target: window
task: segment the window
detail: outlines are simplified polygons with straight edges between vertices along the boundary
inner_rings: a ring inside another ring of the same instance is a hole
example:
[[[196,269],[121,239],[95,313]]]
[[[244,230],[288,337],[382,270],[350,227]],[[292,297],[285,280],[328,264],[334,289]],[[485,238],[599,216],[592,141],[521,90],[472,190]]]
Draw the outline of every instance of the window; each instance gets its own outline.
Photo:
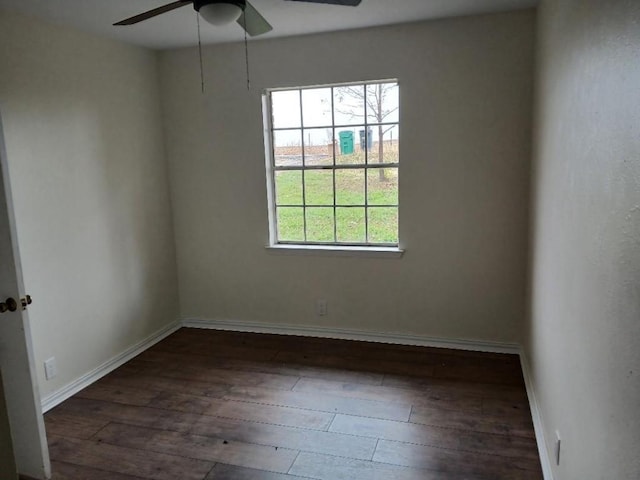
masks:
[[[399,89],[397,81],[374,82],[268,91],[265,96],[265,114],[267,153],[271,244],[315,245],[369,247],[398,247]]]

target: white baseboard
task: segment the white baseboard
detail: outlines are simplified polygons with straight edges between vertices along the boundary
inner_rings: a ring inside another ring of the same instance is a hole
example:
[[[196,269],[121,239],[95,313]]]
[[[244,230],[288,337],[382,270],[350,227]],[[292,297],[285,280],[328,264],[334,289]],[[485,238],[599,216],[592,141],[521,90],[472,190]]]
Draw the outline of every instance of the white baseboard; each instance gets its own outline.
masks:
[[[514,354],[520,354],[520,345],[513,343],[490,342],[464,339],[447,339],[397,333],[378,332],[315,326],[306,326],[227,320],[215,320],[190,318],[182,320],[182,327],[273,334],[303,336],[384,343],[406,345],[410,345],[473,351]]]
[[[181,327],[180,321],[176,321],[154,333],[138,343],[77,379],[58,390],[41,399],[42,411],[45,413],[72,396],[117,368],[176,331]]]
[[[551,461],[545,438],[543,425],[542,413],[537,402],[529,365],[524,349],[521,349],[520,354],[521,366],[523,374],[533,422],[534,426],[536,440],[543,473],[544,480],[554,480]]]

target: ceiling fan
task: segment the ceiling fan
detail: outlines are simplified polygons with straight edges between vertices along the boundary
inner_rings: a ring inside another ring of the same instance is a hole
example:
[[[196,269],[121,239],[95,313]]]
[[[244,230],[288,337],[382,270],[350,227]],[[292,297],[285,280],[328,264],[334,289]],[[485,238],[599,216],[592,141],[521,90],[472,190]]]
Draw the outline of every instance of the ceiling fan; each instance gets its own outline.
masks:
[[[224,25],[236,21],[249,35],[254,36],[266,33],[273,29],[266,19],[246,0],[179,0],[134,16],[113,24],[119,26],[132,25],[187,5],[193,5],[194,10],[198,12],[203,19],[214,25]],[[362,0],[287,0],[300,2],[349,6],[358,6]]]

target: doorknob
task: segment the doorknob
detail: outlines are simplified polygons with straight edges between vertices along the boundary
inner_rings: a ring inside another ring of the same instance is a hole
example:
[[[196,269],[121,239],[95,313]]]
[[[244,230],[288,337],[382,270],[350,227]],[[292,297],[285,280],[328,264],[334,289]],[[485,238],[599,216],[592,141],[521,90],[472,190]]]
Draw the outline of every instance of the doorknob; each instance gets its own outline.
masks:
[[[22,309],[24,310],[26,309],[28,305],[32,304],[32,299],[30,295],[27,295],[19,300],[21,300]]]
[[[11,297],[10,297],[5,300],[5,302],[0,302],[0,313],[3,313],[7,311],[14,312],[18,309],[18,305],[15,299]]]

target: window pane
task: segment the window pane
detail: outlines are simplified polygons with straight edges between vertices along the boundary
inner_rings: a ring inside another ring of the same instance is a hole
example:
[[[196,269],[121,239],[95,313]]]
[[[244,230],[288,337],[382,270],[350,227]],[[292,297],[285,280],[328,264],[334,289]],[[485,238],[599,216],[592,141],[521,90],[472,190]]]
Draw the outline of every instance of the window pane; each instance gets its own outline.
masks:
[[[318,208],[306,208],[307,222],[307,241],[314,242],[334,242],[334,214],[333,207],[322,207]]]
[[[302,171],[279,171],[275,173],[276,201],[276,205],[303,205],[302,184]]]
[[[388,168],[382,169],[374,168],[368,169],[367,178],[367,192],[369,205],[398,205],[398,168]]]
[[[362,124],[364,119],[364,85],[353,85],[349,86],[334,87],[334,119],[335,125],[347,125]]]
[[[393,83],[369,84],[366,88],[367,123],[376,123],[399,122],[399,92],[398,83]]]
[[[345,170],[341,169],[336,171],[336,205],[365,205],[365,178],[364,169],[347,169]]]
[[[399,99],[399,86],[394,80],[378,83],[365,83],[357,85],[319,86],[271,92],[270,97],[273,153],[274,157],[273,181],[274,191],[272,208],[275,213],[278,240],[291,243],[398,244],[398,229]]]
[[[307,205],[333,205],[333,172],[329,170],[309,170],[305,172],[305,200]]]
[[[275,161],[275,166],[302,166],[302,158],[301,131],[297,129],[295,130],[291,130],[273,131],[273,145]]]
[[[304,235],[304,209],[295,207],[277,207],[277,218],[278,240],[281,241],[294,241],[301,242],[305,240]]]
[[[331,99],[331,88],[322,88],[318,89],[306,89],[302,90],[302,101],[303,123],[305,127],[331,126],[332,122],[332,115],[331,110],[332,106]]]
[[[386,163],[399,163],[399,145],[398,141],[399,133],[399,129],[398,125],[382,125],[378,126],[368,126],[367,139],[366,145],[364,139],[365,134],[364,129],[359,131],[362,147],[367,146],[367,160],[368,164]],[[381,144],[380,138],[384,139]]]
[[[368,226],[369,242],[374,243],[389,243],[398,244],[398,207],[391,208],[379,207],[372,207],[368,209]]]
[[[357,127],[353,128],[348,128],[336,129],[336,164],[340,165],[357,164],[365,164],[364,153],[360,148],[360,145],[358,141],[358,130],[365,127]]]
[[[305,165],[333,165],[333,148],[332,141],[333,137],[331,128],[317,128],[315,129],[305,129],[303,132],[305,160]]]
[[[337,240],[338,242],[349,243],[364,243],[366,240],[365,217],[365,209],[358,207],[354,208],[338,207],[336,209],[336,218]]]
[[[290,91],[276,91],[271,93],[272,115],[273,128],[287,128],[300,127],[301,118],[300,107],[300,97],[299,90],[294,90]]]

